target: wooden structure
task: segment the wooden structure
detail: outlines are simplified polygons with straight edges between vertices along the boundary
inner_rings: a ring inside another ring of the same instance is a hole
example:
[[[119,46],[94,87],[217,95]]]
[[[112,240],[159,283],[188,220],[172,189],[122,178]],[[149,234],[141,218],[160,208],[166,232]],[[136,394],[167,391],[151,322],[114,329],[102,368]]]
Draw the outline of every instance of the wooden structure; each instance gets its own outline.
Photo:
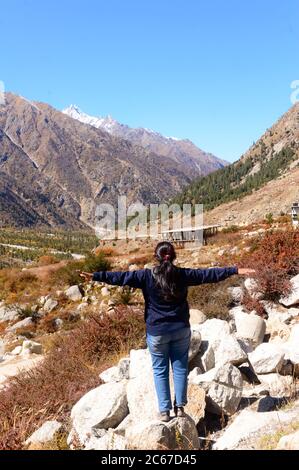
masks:
[[[169,230],[161,231],[161,236],[162,240],[166,240],[172,242],[177,245],[184,247],[186,243],[190,242],[197,243],[203,242],[203,244],[207,244],[207,239],[211,236],[217,233],[220,225],[205,225],[201,226],[185,228],[180,228]]]
[[[298,227],[299,227],[299,204],[298,202],[294,202],[292,206],[291,211],[292,222],[293,226]]]

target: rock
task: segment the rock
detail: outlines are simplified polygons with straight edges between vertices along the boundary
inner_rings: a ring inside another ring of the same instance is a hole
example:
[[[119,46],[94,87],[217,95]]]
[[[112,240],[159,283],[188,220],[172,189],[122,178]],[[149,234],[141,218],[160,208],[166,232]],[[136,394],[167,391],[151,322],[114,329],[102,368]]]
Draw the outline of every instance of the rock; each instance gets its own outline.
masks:
[[[104,383],[117,382],[119,381],[118,367],[116,366],[114,366],[102,372],[99,376],[99,377]]]
[[[24,319],[7,328],[6,331],[11,332],[13,332],[21,328],[22,328],[34,325],[34,323],[32,319],[32,317],[28,317]]]
[[[82,299],[82,294],[78,285],[74,285],[70,287],[65,291],[65,294],[68,298],[69,299],[74,302],[79,301]]]
[[[58,330],[62,328],[63,324],[64,323],[62,319],[58,318],[54,319],[53,320],[53,326]]]
[[[298,344],[299,344],[299,323],[298,323],[291,328],[291,332],[289,338],[289,343]]]
[[[243,348],[234,335],[226,335],[221,341],[215,352],[215,362],[216,366],[223,364],[239,365],[247,361],[247,355]]]
[[[101,438],[92,437],[87,441],[85,445],[84,450],[126,450],[126,441],[125,437],[119,434],[112,429],[109,429]]]
[[[10,354],[12,355],[16,355],[14,356],[21,354],[22,350],[22,346],[16,346],[11,352]]]
[[[51,298],[48,298],[44,304],[42,308],[42,311],[48,313],[52,312],[58,305],[58,302],[55,300]]]
[[[198,353],[190,363],[189,365],[191,370],[194,368],[200,368],[202,372],[206,372],[211,369],[215,367],[215,357],[214,350],[211,344],[207,341],[202,341],[199,353]]]
[[[285,323],[289,323],[292,318],[296,317],[299,313],[299,309],[293,308],[288,309],[279,304],[276,304],[272,302],[266,301],[261,301],[266,312],[268,316],[268,320],[274,320],[279,321]]]
[[[118,373],[120,380],[127,379],[129,379],[130,357],[121,358],[118,364]]]
[[[101,295],[104,297],[106,297],[110,295],[110,290],[108,289],[109,288],[105,286],[101,288]]]
[[[199,442],[198,435],[195,424],[190,417],[187,416],[182,418],[174,418],[169,423],[165,423],[158,421],[142,422],[128,428],[126,434],[127,448],[131,450],[173,450],[177,449],[181,450],[186,449],[186,450],[190,449],[195,450],[199,449]]]
[[[237,448],[242,442],[246,442],[251,436],[255,436],[264,429],[271,429],[271,426],[279,426],[280,429],[281,424],[288,424],[294,420],[294,414],[279,410],[271,411],[267,413],[262,413],[249,409],[243,409],[240,413],[234,420],[225,430],[223,434],[213,446],[213,450],[232,450]]]
[[[189,314],[190,312],[190,324],[192,325],[197,324],[201,324],[205,322],[206,321],[206,317],[204,313],[201,311],[197,309],[190,309]]]
[[[115,429],[115,430],[117,433],[122,435],[125,436],[125,432],[127,428],[133,424],[132,418],[130,414],[128,414],[124,419]]]
[[[26,445],[33,444],[40,444],[45,443],[50,441],[54,438],[55,434],[61,431],[63,427],[63,425],[59,422],[55,420],[51,421],[48,421],[44,422],[42,426],[35,431],[25,442]]]
[[[283,376],[277,373],[266,374],[258,375],[258,379],[260,380],[262,386],[268,390],[271,396],[276,397],[287,397],[292,396],[293,388],[293,378],[290,376]]]
[[[238,286],[234,287],[229,287],[228,290],[232,298],[233,302],[238,303],[242,302],[244,295],[244,291],[242,287]]]
[[[199,385],[205,390],[206,394],[207,410],[213,413],[221,415],[223,413],[229,415],[231,415],[235,413],[239,405],[242,395],[243,382],[241,373],[237,368],[230,364],[226,364],[213,369],[192,379],[192,384]]]
[[[19,310],[15,307],[8,307],[4,305],[1,307],[0,308],[0,322],[15,321],[19,319]]]
[[[230,327],[228,322],[220,319],[212,318],[214,319],[209,319],[199,326],[199,330],[201,334],[202,341],[208,341],[212,345],[219,344],[221,339],[224,336],[230,334]]]
[[[22,345],[22,349],[21,353],[22,355],[33,354],[42,354],[43,350],[42,345],[39,343],[35,342],[31,340],[24,340]]]
[[[196,425],[204,418],[205,414],[206,401],[205,400],[205,391],[200,387],[189,382],[188,387],[188,402],[184,409],[187,415],[188,415],[192,418]]]
[[[92,433],[92,429],[106,429],[115,427],[122,422],[128,413],[126,390],[126,382],[115,382],[101,385],[96,388],[91,390],[78,401],[72,409],[71,415],[73,431],[77,434],[81,444],[85,444]]]
[[[276,448],[276,450],[299,450],[299,430],[295,432],[290,434],[286,436],[281,437]]]
[[[191,339],[190,344],[189,353],[188,357],[190,362],[198,353],[201,345],[201,334],[199,329],[199,325],[191,325]]]
[[[282,296],[279,300],[279,302],[287,307],[290,307],[294,305],[299,304],[299,274],[298,274],[290,280],[291,286],[291,290],[289,294],[285,296]]]
[[[134,264],[130,264],[128,270],[132,272],[133,271],[135,271],[139,269],[138,265]]]
[[[251,297],[258,300],[262,298],[263,296],[263,294],[262,293],[258,291],[258,284],[256,280],[252,278],[246,278],[244,282],[244,285],[247,291]]]
[[[272,343],[263,343],[256,348],[253,352],[248,355],[250,363],[257,374],[265,374],[273,372],[279,372],[283,365],[285,354],[280,347]]]
[[[270,334],[270,342],[275,341],[279,341],[283,342],[287,341],[290,335],[290,329],[286,324],[277,319],[272,316],[266,320],[266,334]]]
[[[266,324],[264,320],[260,317],[254,314],[249,314],[234,310],[234,317],[236,329],[236,334],[238,338],[243,339],[247,339],[251,341],[254,347],[262,343],[265,334],[266,328]]]
[[[87,309],[89,305],[88,302],[83,302],[77,306],[77,310],[78,312],[82,312],[83,310]]]

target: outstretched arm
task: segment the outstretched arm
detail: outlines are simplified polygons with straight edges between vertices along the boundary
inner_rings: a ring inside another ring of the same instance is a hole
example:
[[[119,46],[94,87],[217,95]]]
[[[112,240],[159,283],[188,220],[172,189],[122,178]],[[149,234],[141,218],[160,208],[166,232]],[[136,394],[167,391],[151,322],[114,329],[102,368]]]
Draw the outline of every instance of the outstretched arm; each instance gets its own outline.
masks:
[[[254,269],[243,268],[239,268],[239,270],[237,266],[233,266],[229,267],[219,267],[204,269],[184,269],[187,282],[187,285],[192,286],[207,283],[214,283],[222,281],[231,276],[235,274],[246,275],[251,273],[255,273]]]
[[[137,288],[141,288],[143,284],[144,274],[144,270],[140,270],[136,271],[127,271],[123,272],[105,271],[96,272],[92,274],[83,272],[82,271],[81,276],[87,279],[100,282],[104,282],[111,285],[126,286],[124,285]]]

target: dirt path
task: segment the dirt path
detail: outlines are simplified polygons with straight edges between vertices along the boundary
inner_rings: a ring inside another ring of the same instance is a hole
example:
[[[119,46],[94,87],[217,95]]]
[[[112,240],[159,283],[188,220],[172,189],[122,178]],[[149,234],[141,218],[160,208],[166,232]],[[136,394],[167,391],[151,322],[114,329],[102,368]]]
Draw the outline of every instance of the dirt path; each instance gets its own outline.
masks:
[[[68,261],[64,260],[57,263],[52,264],[44,266],[32,268],[25,268],[24,271],[34,275],[39,279],[43,281],[47,279],[51,274],[55,272],[62,267],[66,265]]]

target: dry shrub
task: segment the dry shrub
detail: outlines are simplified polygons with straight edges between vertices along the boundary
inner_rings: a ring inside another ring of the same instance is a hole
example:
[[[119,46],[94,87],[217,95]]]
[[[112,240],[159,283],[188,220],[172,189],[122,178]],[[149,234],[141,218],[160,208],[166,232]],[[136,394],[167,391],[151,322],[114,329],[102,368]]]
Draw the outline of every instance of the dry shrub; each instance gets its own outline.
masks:
[[[129,259],[129,264],[135,264],[139,266],[144,266],[144,264],[146,264],[152,261],[153,261],[153,255],[151,254],[146,254],[138,256],[137,256],[130,258]]]
[[[43,255],[39,257],[38,262],[38,266],[45,266],[59,262],[59,261],[55,256],[51,255]]]
[[[28,296],[31,294],[34,289],[38,287],[39,283],[37,277],[31,273],[26,271],[20,271],[16,269],[3,269],[0,273],[0,288],[2,292],[2,297],[11,297],[11,301],[14,301],[15,297],[19,297],[24,294]]]
[[[258,284],[258,290],[263,293],[264,298],[270,300],[277,300],[280,296],[288,293],[291,287],[289,281],[291,277],[299,273],[299,230],[291,230],[283,231],[268,232],[264,235],[251,241],[251,250],[242,257],[239,266],[246,266],[256,269],[256,273],[255,277]]]
[[[99,373],[112,364],[113,357],[120,350],[126,351],[134,347],[140,347],[144,332],[143,314],[135,309],[119,307],[112,316],[106,316],[102,318],[95,316],[89,318],[86,322],[82,323],[69,334],[58,335],[53,348],[41,363],[36,367],[10,379],[7,388],[0,392],[0,449],[21,449],[26,438],[40,426],[45,420],[57,419],[64,422],[72,407],[86,392],[100,384]]]
[[[242,303],[246,309],[251,313],[254,309],[258,315],[262,317],[267,317],[265,309],[263,305],[259,300],[252,297],[247,293],[249,292],[245,292],[242,302]]]
[[[94,251],[95,255],[99,255],[101,252],[104,256],[109,257],[116,256],[117,254],[115,248],[108,246],[104,246],[106,247],[97,247]]]
[[[228,287],[240,285],[241,280],[234,276],[219,283],[212,283],[191,287],[188,292],[188,301],[191,308],[196,308],[200,310],[209,318],[219,318],[225,320],[229,318],[229,310],[232,305],[232,297],[228,290]]]

